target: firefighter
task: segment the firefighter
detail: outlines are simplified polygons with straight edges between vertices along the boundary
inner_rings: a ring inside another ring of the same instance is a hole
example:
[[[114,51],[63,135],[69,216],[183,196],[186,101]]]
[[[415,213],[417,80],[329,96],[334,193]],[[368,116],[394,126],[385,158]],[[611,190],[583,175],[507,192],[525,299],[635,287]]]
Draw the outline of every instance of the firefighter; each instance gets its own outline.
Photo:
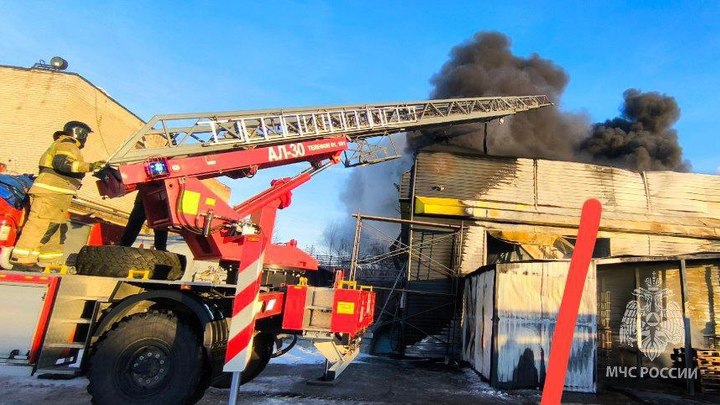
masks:
[[[68,212],[73,196],[77,194],[86,173],[100,169],[106,163],[101,161],[90,163],[85,163],[80,151],[84,146],[91,129],[87,124],[77,121],[70,121],[65,124],[62,131],[55,132],[53,136],[55,140],[40,158],[38,176],[29,192],[30,196],[30,213],[11,256],[11,263],[22,266],[43,266],[59,263],[63,256],[63,245],[67,228]]]

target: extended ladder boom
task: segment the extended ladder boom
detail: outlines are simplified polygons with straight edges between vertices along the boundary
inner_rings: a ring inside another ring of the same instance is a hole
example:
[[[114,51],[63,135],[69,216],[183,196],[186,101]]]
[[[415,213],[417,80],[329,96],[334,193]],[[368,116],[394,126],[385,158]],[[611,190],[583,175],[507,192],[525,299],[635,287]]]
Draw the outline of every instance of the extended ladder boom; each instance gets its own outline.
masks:
[[[204,155],[240,149],[330,137],[345,136],[352,142],[363,144],[367,138],[436,126],[470,122],[483,122],[520,112],[552,105],[547,96],[464,98],[395,103],[316,107],[290,109],[205,113],[171,114],[155,116],[108,159],[109,164],[116,165],[141,162],[156,157],[174,157]]]

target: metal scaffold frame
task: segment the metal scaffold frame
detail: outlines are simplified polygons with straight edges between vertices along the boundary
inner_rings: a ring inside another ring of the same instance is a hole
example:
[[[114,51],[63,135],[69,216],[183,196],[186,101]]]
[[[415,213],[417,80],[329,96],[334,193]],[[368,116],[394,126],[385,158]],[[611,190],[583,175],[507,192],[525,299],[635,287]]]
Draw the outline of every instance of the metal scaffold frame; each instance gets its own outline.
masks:
[[[421,260],[429,272],[435,272],[451,278],[458,278],[459,259],[455,260],[452,268],[438,262],[421,251],[433,244],[444,242],[448,238],[452,238],[458,247],[461,243],[465,226],[355,214],[356,222],[355,235],[350,263],[350,279],[360,278],[364,282],[372,282],[373,276],[378,277],[376,266],[394,267],[394,271],[385,271],[386,282],[392,280],[391,287],[373,286],[376,290],[387,291],[386,300],[376,302],[377,319],[371,331],[376,332],[384,326],[396,323],[401,329],[410,328],[417,330],[428,338],[446,346],[448,356],[457,339],[452,328],[448,328],[446,336],[442,337],[424,330],[413,323],[412,318],[449,305],[453,305],[453,314],[455,310],[457,291],[445,293],[417,290],[407,288],[408,276],[408,267],[414,256]],[[419,243],[405,243],[398,239],[392,237],[371,223],[380,222],[400,224],[410,227],[434,228],[447,234]],[[429,308],[415,314],[406,314],[404,306],[408,294],[415,294],[445,296],[452,298],[452,302]],[[373,236],[381,238],[385,242],[392,243],[394,247],[388,251],[371,255],[363,255],[361,245],[364,238],[363,231],[372,232]],[[404,354],[404,343],[400,342],[398,351]],[[395,311],[389,308],[394,300],[397,300]],[[459,250],[454,254],[459,258]]]

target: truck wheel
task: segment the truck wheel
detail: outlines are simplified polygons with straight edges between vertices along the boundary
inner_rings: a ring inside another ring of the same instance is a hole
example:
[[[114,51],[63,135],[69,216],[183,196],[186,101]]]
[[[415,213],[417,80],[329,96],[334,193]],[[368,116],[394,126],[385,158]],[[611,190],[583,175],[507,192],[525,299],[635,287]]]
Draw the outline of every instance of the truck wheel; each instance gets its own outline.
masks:
[[[149,279],[176,281],[181,278],[184,272],[185,262],[184,256],[169,252],[120,246],[84,246],[77,255],[76,264],[76,274],[124,278],[128,276],[129,270],[149,271]]]
[[[271,357],[273,351],[274,341],[273,335],[262,333],[257,333],[253,340],[253,351],[250,360],[245,369],[242,373],[240,383],[244,384],[250,381],[259,375],[267,365]],[[231,388],[232,373],[224,372],[219,375],[215,376],[211,385],[215,388]]]
[[[91,395],[93,404],[123,405],[128,404],[190,404],[201,398],[207,386],[207,381],[203,384],[204,365],[201,340],[192,327],[170,312],[153,311],[130,316],[102,335],[91,354],[88,374],[89,384],[87,390]]]

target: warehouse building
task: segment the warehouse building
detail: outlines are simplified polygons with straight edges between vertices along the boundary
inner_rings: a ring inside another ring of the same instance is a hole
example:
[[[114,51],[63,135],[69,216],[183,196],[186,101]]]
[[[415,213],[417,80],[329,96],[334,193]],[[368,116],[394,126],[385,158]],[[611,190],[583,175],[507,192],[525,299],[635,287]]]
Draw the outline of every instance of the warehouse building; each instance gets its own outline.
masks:
[[[502,388],[536,388],[543,383],[551,338],[577,230],[581,206],[587,198],[599,198],[604,208],[592,267],[586,282],[566,383],[567,390],[594,392],[600,387],[622,383],[621,379],[605,377],[618,367],[684,367],[686,348],[697,354],[694,366],[703,362],[701,354],[718,348],[720,310],[717,306],[720,265],[720,241],[720,176],[669,172],[637,172],[589,164],[532,159],[492,157],[472,154],[447,146],[435,146],[418,152],[412,169],[403,175],[399,193],[403,217],[411,222],[404,226],[402,237],[408,248],[408,263],[402,290],[399,323],[401,349],[406,355],[447,356],[467,361],[481,377]],[[653,350],[646,347],[648,333],[656,337]],[[678,389],[689,388],[685,379],[677,380]],[[657,314],[658,322],[648,320]]]

